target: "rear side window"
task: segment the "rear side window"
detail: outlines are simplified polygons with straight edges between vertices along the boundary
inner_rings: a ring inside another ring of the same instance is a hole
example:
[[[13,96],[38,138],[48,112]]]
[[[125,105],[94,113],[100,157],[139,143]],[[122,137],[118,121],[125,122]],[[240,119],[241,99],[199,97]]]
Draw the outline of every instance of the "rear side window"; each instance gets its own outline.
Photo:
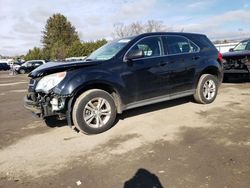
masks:
[[[180,36],[167,36],[166,38],[167,44],[167,48],[168,54],[172,55],[173,54],[178,54],[189,53],[198,52],[200,48],[191,41],[184,37]]]
[[[200,45],[198,46],[202,49],[213,49],[217,50],[216,49],[213,43],[204,35],[197,35],[193,36],[190,36],[190,38],[198,44]]]

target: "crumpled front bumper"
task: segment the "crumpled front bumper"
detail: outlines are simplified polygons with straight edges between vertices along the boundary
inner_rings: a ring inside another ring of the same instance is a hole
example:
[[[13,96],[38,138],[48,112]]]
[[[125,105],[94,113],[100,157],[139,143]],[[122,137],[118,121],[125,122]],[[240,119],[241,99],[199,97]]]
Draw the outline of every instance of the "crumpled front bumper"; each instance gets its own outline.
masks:
[[[70,126],[72,124],[71,121],[71,110],[72,98],[69,100],[70,102],[66,104],[69,105],[67,109],[63,108],[62,110],[53,110],[53,108],[51,104],[51,100],[46,101],[48,102],[42,102],[44,103],[34,101],[31,99],[30,99],[28,95],[24,97],[24,106],[26,109],[30,111],[38,117],[44,118],[52,116],[56,116],[57,117],[60,119],[62,119],[66,118]]]
[[[31,111],[31,112],[39,117],[42,115],[42,110],[41,108],[37,106],[37,103],[33,101],[28,99],[26,95],[24,98],[24,106],[27,110]]]
[[[58,115],[58,113],[52,111],[52,108],[47,104],[39,104],[27,98],[27,95],[24,99],[24,107],[29,110],[34,114],[39,117],[43,117],[42,118],[51,116]]]

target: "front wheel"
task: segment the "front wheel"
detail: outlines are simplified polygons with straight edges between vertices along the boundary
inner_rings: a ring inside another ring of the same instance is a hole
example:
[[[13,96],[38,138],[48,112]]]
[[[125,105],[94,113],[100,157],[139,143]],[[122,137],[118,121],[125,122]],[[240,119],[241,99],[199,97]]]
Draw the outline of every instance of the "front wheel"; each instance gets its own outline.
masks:
[[[73,122],[77,129],[78,129],[82,132],[88,134],[96,134],[101,133],[111,128],[113,125],[116,118],[116,112],[117,114],[115,103],[112,96],[108,93],[102,90],[97,89],[93,89],[85,92],[78,97],[73,107],[72,116]]]
[[[209,74],[203,74],[200,78],[194,96],[195,101],[202,104],[207,104],[212,103],[215,99],[217,95],[218,89],[218,80],[216,76]]]

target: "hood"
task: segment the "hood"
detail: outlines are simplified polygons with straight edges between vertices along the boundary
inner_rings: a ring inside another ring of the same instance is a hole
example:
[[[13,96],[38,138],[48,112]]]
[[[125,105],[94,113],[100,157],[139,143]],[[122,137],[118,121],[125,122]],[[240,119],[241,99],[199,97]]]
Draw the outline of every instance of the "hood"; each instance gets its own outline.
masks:
[[[250,56],[250,51],[248,50],[246,51],[239,51],[227,52],[222,54],[223,58],[239,57],[242,56]]]
[[[49,62],[42,65],[32,71],[28,76],[34,78],[43,76],[48,75],[50,74],[64,71],[69,70],[75,69],[83,67],[93,66],[98,64],[101,62],[93,61],[74,61],[72,62]]]

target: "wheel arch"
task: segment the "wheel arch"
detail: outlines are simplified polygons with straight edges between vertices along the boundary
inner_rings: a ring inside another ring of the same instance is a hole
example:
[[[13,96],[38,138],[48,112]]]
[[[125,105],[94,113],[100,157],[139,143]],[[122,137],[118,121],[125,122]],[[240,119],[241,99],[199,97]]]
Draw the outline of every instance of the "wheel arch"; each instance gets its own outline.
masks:
[[[219,68],[215,66],[209,66],[207,67],[201,71],[201,72],[197,78],[196,82],[195,83],[195,88],[196,88],[201,76],[205,74],[209,74],[213,75],[217,77],[220,84],[222,78]]]
[[[122,113],[122,99],[120,93],[117,88],[112,85],[113,84],[100,82],[95,82],[93,83],[85,84],[84,86],[80,86],[76,89],[75,89],[71,105],[73,106],[76,100],[80,95],[86,91],[90,90],[91,89],[99,89],[105,91],[110,94],[113,98],[117,109],[117,113]]]

